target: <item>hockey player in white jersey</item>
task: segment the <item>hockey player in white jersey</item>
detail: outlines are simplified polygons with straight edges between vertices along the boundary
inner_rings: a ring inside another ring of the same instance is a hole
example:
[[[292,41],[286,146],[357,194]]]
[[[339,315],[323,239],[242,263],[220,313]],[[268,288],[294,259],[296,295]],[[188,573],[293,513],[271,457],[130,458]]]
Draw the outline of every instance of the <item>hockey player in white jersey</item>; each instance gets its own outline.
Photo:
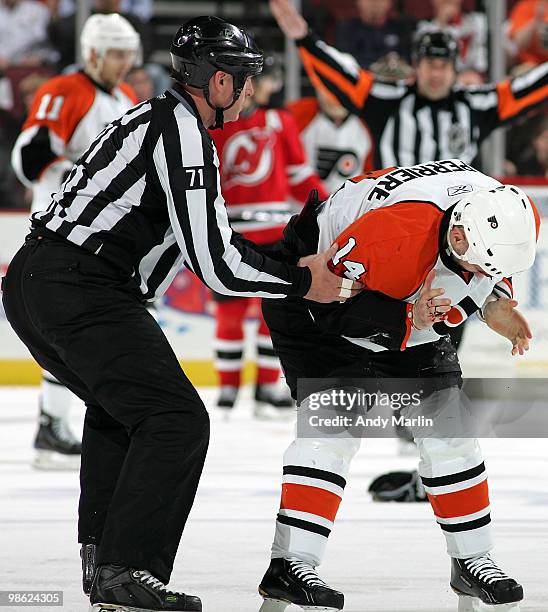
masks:
[[[83,154],[106,125],[124,113],[136,103],[134,91],[122,81],[134,62],[140,46],[139,35],[125,18],[116,14],[97,14],[89,17],[83,28],[80,41],[84,63],[83,69],[76,73],[54,77],[46,82],[36,93],[30,112],[12,152],[12,164],[19,179],[33,191],[32,213],[49,208],[52,194],[58,191],[75,161]],[[73,395],[49,373],[44,371],[41,385],[39,422],[34,444],[36,451],[33,467],[40,469],[78,469],[81,446],[69,427],[68,417]]]
[[[334,192],[347,179],[373,169],[374,143],[369,128],[363,119],[351,114],[340,104],[327,96],[320,88],[315,97],[303,98],[288,104],[287,108],[295,118],[309,162],[316,170],[330,193]]]
[[[297,378],[419,378],[438,392],[457,393],[462,378],[457,354],[446,334],[476,312],[492,330],[511,340],[511,355],[522,355],[528,349],[532,334],[527,322],[517,309],[512,290],[511,275],[528,269],[534,262],[540,219],[533,201],[519,188],[504,185],[455,159],[402,168],[389,168],[351,179],[324,203],[311,199],[299,217],[294,217],[284,232],[286,249],[303,260],[336,241],[339,248],[331,267],[341,276],[362,282],[366,290],[346,303],[319,308],[298,298],[263,304],[264,314],[293,396],[297,399]],[[258,589],[265,600],[262,612],[284,611],[292,602],[308,610],[342,610],[345,596],[327,585],[314,569],[321,563],[345,487],[351,461],[359,447],[359,438],[319,436],[295,438],[284,454],[282,492],[270,565]],[[477,610],[480,604],[496,606],[492,609],[515,610],[524,593],[522,587],[500,569],[488,553],[493,547],[487,474],[478,441],[472,436],[424,436],[413,430],[420,455],[419,471],[436,519],[444,535],[451,562],[451,588],[460,595],[459,611]],[[441,423],[461,416],[462,403],[441,403]],[[309,411],[312,396],[304,393],[298,411]]]

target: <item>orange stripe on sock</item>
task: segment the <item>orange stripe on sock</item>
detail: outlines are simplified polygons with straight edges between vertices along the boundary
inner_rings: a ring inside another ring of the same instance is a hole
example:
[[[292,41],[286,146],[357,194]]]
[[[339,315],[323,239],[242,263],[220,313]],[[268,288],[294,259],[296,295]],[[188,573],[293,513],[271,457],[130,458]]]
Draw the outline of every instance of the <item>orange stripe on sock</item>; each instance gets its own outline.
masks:
[[[440,518],[455,518],[472,514],[480,511],[486,508],[489,504],[489,496],[487,479],[473,487],[456,492],[438,495],[428,494],[429,499],[436,516]]]
[[[320,516],[334,522],[341,501],[341,497],[329,491],[315,487],[304,485],[289,483],[284,483],[282,486],[281,509],[293,510],[310,513]]]

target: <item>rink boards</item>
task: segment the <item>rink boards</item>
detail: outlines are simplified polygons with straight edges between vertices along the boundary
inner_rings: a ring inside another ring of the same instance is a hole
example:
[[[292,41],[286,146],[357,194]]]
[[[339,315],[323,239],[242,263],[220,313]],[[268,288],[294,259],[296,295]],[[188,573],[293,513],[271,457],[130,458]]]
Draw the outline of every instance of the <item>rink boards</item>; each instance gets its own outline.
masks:
[[[476,318],[469,323],[461,356],[464,373],[469,376],[543,376],[548,366],[548,319],[545,315],[548,295],[548,185],[521,185],[538,205],[543,219],[536,260],[532,269],[514,278],[515,294],[521,309],[530,321],[534,336],[531,349],[525,357],[511,358],[509,343],[492,332]],[[216,381],[213,365],[214,307],[209,298],[209,292],[188,270],[179,274],[163,300],[157,305],[159,321],[187,373],[196,385],[214,385]],[[0,384],[38,384],[39,370],[24,346],[10,329],[0,304]],[[27,212],[0,212],[0,275],[4,272],[11,258],[22,243],[29,226]],[[252,337],[256,326],[252,313],[247,325],[249,329],[246,351],[247,360],[245,378],[249,378],[252,371],[253,348]]]

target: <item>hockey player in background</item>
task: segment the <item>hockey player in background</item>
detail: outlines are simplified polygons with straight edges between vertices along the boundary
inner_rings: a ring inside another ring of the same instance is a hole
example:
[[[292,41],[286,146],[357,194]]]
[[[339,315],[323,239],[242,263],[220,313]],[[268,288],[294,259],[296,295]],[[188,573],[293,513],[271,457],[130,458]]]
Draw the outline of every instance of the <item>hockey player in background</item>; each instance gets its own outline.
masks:
[[[284,245],[305,266],[307,256],[336,241],[340,250],[332,259],[332,267],[339,275],[362,281],[366,290],[344,304],[319,307],[299,299],[263,303],[264,314],[294,398],[299,378],[420,379],[420,384],[447,398],[458,396],[461,374],[457,353],[446,334],[476,312],[492,330],[512,341],[512,356],[528,350],[532,334],[513,297],[511,275],[529,269],[535,257],[540,218],[533,202],[520,188],[503,185],[457,159],[399,168],[393,167],[351,179],[324,203],[311,199],[299,216],[292,219],[284,232]],[[262,612],[282,611],[292,602],[309,610],[342,610],[345,597],[319,578],[315,568],[321,563],[345,487],[350,464],[359,447],[359,438],[335,436],[297,437],[285,451],[281,500],[270,565],[259,587],[265,602]],[[487,475],[479,444],[472,429],[427,435],[412,428],[420,456],[419,472],[451,558],[451,586],[458,594],[490,604],[517,602],[523,598],[523,588],[501,570],[488,554],[493,547]],[[439,401],[436,424],[458,423],[465,413],[462,403]],[[310,410],[311,394],[304,394],[298,411]]]
[[[351,114],[339,103],[319,89],[315,97],[305,98],[289,103],[287,108],[295,118],[308,159],[318,173],[330,193],[334,192],[347,179],[373,169],[373,153],[374,145],[371,133],[364,120]]]
[[[221,171],[221,183],[231,227],[246,238],[260,245],[269,245],[279,240],[296,204],[303,205],[311,189],[317,189],[324,198],[327,193],[317,175],[308,164],[295,121],[287,111],[269,107],[271,96],[282,88],[283,74],[274,57],[266,57],[264,71],[254,79],[255,94],[247,100],[239,120],[225,126],[223,130],[210,130],[218,151]],[[256,299],[228,296],[213,291],[216,319],[215,362],[220,384],[218,407],[230,410],[235,404],[240,386],[244,347],[244,323],[246,315]],[[256,341],[257,367],[254,396],[256,416],[261,417],[282,415],[285,409],[293,405],[285,384],[278,384],[280,374],[279,361],[273,350],[269,333],[259,308],[260,318]]]
[[[12,164],[20,180],[33,191],[32,212],[47,210],[51,201],[51,195],[59,190],[72,165],[87,149],[108,123],[120,116],[137,102],[133,90],[122,81],[134,62],[141,43],[138,34],[125,18],[116,14],[97,14],[88,18],[83,28],[80,41],[84,65],[82,70],[76,73],[54,77],[46,82],[36,93],[30,112],[12,151]],[[48,372],[43,371],[39,408],[39,421],[34,446],[37,450],[33,466],[40,469],[77,469],[82,446],[70,429],[68,421],[73,394]]]

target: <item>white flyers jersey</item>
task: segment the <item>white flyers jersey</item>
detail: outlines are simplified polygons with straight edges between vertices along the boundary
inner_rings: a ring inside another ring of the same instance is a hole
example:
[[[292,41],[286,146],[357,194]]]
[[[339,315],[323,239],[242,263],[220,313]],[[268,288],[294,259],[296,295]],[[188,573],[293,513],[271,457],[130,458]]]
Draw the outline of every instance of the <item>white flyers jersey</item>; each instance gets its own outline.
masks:
[[[350,114],[340,125],[335,124],[326,114],[322,112],[315,98],[304,98],[288,105],[288,109],[294,116],[300,131],[301,138],[309,162],[317,172],[330,194],[337,190],[345,180],[372,169],[373,161],[374,143],[368,127],[364,120]]]
[[[104,128],[108,124],[122,115],[136,103],[135,93],[128,85],[122,84],[109,92],[101,87],[82,71],[72,74],[59,76],[48,81],[36,92],[30,112],[12,152],[12,164],[20,180],[33,189],[32,212],[48,209],[51,199],[51,195],[59,190],[66,174]]]
[[[499,182],[479,172],[460,160],[453,159],[434,162],[403,168],[389,168],[352,179],[327,200],[318,215],[319,237],[318,252],[323,251],[336,241],[340,247],[330,266],[337,274],[361,281],[367,289],[380,292],[393,298],[411,303],[416,300],[425,278],[431,269],[435,270],[436,276],[433,286],[444,288],[446,297],[451,299],[452,307],[447,320],[425,330],[418,331],[410,328],[404,347],[436,341],[484,305],[488,299],[512,296],[511,279],[496,279],[466,272],[459,267],[448,254],[446,239],[450,217],[446,212],[463,197],[479,189],[493,189],[500,186]],[[367,338],[347,338],[352,342],[374,350],[384,349]],[[537,231],[540,222],[537,216]]]

